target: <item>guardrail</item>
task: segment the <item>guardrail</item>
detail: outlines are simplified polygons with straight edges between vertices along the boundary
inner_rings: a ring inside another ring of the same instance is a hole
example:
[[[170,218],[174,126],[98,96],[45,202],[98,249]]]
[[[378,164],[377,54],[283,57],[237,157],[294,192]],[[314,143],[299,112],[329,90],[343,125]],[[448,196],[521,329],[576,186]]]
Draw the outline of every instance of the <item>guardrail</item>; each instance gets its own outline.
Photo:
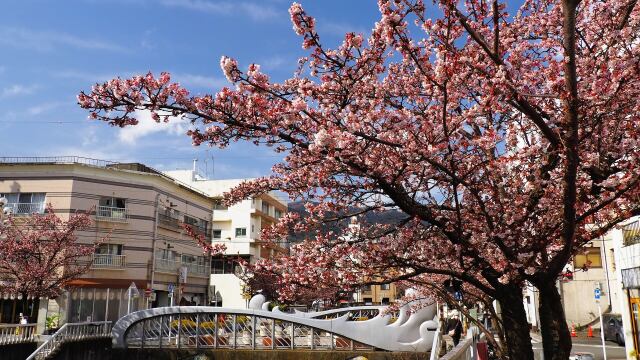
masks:
[[[43,360],[54,353],[60,346],[66,342],[90,339],[105,338],[111,338],[111,321],[103,321],[101,322],[67,323],[65,324],[43,344],[34,351],[26,360]]]
[[[36,324],[0,324],[0,345],[5,345],[21,343],[35,342],[35,336]]]
[[[450,351],[443,356],[438,359],[441,360],[475,360],[478,358],[477,349],[477,344],[479,340],[485,337],[484,333],[479,333],[479,331],[476,327],[472,327],[468,330],[466,339],[461,340],[459,344]]]

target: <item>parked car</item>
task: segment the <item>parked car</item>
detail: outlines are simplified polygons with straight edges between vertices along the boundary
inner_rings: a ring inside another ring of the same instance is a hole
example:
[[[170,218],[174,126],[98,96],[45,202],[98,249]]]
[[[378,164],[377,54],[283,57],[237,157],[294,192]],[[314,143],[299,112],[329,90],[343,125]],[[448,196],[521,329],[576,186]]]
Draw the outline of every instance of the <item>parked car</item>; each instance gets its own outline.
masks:
[[[569,360],[593,360],[596,358],[595,357],[593,353],[579,352],[576,353],[572,353],[569,358]]]
[[[622,323],[622,319],[620,314],[607,313],[602,315],[603,317],[603,331],[605,340],[609,340],[614,341],[618,344],[622,346],[625,342],[624,332]]]

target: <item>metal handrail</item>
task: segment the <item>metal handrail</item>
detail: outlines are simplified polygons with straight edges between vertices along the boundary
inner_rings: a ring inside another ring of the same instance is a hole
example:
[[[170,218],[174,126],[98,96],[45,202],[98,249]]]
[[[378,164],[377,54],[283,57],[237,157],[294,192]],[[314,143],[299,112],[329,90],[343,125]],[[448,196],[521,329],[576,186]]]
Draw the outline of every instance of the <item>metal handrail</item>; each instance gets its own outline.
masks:
[[[36,203],[8,203],[5,207],[9,207],[14,215],[29,215],[35,213],[43,213],[45,206],[44,202],[40,202]]]
[[[178,260],[174,260],[157,257],[156,256],[155,265],[155,270],[164,271],[176,272],[180,267],[182,263]]]
[[[66,323],[54,334],[31,354],[26,360],[43,360],[58,349],[62,344],[68,341],[81,340],[95,338],[111,337],[111,321],[101,321],[99,322]]]
[[[91,268],[96,269],[121,269],[125,268],[126,264],[126,255],[102,254],[92,254],[92,263]]]
[[[34,342],[35,340],[35,334],[36,324],[0,324],[0,345],[7,345],[12,344]]]
[[[127,208],[123,208],[107,206],[98,206],[96,210],[96,218],[99,220],[111,221],[116,222],[127,222],[129,217],[128,210]]]

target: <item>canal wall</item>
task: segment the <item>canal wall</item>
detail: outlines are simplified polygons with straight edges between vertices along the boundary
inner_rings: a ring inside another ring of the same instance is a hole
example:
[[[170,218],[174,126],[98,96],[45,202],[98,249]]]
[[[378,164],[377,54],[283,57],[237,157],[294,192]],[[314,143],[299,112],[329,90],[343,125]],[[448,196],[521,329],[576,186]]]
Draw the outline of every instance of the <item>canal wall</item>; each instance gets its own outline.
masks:
[[[22,360],[26,359],[30,354],[36,350],[37,346],[37,342],[33,342],[29,343],[24,343],[5,345],[0,346],[0,359],[5,360]]]
[[[348,360],[356,358],[360,356],[370,360],[420,360],[429,359],[429,353],[390,352],[378,351],[321,351],[299,350],[234,350],[230,349],[202,350],[198,351],[192,350],[160,349],[129,349],[125,351],[117,350],[112,350],[112,360]]]

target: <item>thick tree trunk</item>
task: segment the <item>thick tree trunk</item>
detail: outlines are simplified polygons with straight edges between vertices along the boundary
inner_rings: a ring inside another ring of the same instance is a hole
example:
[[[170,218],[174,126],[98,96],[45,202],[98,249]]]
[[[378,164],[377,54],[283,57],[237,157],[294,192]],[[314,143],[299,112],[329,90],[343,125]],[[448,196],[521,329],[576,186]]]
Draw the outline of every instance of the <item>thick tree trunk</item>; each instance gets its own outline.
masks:
[[[522,297],[522,288],[514,286],[500,292],[498,300],[500,304],[503,327],[505,335],[508,354],[510,360],[533,360],[533,353],[531,341],[530,332]]]
[[[539,301],[539,310],[541,330],[545,360],[568,360],[572,346],[571,336],[568,328],[562,302],[558,290],[553,282],[545,282],[547,283],[537,285],[540,294]]]

